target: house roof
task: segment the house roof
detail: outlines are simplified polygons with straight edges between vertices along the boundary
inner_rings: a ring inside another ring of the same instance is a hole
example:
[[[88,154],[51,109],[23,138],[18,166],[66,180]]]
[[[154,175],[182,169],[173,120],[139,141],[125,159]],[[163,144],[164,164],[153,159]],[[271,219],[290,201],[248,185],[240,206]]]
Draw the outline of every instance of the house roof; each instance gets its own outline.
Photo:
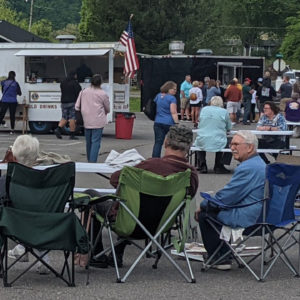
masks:
[[[9,42],[13,43],[16,42],[48,42],[50,41],[41,38],[23,29],[4,20],[0,20],[0,42]]]

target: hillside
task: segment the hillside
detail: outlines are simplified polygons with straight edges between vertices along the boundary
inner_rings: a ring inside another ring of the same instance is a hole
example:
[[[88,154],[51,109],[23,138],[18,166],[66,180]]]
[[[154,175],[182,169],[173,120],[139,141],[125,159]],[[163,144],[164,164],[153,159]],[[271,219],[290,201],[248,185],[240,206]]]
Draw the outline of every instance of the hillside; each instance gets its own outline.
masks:
[[[80,12],[82,0],[34,0],[33,15],[33,22],[37,21],[41,19],[48,19],[52,24],[54,29],[60,29],[64,28],[68,24],[78,24],[80,21]],[[19,0],[11,0],[6,2],[8,2],[11,8],[22,14],[24,18],[29,17],[30,11],[30,6],[31,0],[27,2]]]

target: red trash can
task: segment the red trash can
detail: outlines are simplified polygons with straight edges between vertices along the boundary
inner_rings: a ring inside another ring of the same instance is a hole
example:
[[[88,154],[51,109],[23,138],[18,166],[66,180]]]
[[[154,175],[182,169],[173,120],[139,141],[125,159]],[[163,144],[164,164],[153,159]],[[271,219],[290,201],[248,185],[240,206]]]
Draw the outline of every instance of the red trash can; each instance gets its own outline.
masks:
[[[134,113],[117,113],[116,115],[115,126],[116,138],[119,139],[131,139],[132,137],[132,133],[134,121],[135,117],[136,117]]]

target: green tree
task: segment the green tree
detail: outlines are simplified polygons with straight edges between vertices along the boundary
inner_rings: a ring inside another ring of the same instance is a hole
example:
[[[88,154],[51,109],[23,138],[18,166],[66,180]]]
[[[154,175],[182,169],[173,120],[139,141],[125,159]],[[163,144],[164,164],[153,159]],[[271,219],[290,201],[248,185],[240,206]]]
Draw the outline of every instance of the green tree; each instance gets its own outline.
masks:
[[[52,38],[54,39],[59,35],[74,35],[77,39],[79,36],[79,32],[78,25],[76,24],[67,24],[67,26],[65,28],[57,30],[52,32]]]
[[[236,36],[241,40],[244,47],[248,52],[251,45],[256,44],[262,34],[268,34],[268,36],[272,36],[276,39],[280,39],[285,34],[285,19],[289,16],[294,15],[299,4],[299,0],[292,0],[284,2],[277,0],[244,0],[240,1],[232,0],[228,0],[221,3],[223,14],[220,26],[223,26],[224,32],[230,36]]]
[[[67,24],[71,23],[78,24],[80,19],[81,0],[34,0],[33,13],[33,23],[43,19],[47,19],[51,22],[54,29],[59,29],[64,28]],[[23,0],[9,0],[7,2],[10,8],[22,14],[22,18],[27,19],[27,22],[29,22],[30,0],[27,3]]]
[[[113,41],[117,41],[120,37],[121,33],[125,28],[131,13],[135,15],[132,21],[134,29],[135,40],[138,52],[157,54],[168,53],[168,45],[171,40],[183,40],[186,44],[187,52],[194,50],[197,46],[193,40],[199,35],[200,21],[201,1],[195,1],[189,0],[183,1],[159,0],[137,1],[129,0],[125,1],[95,0],[83,0],[81,15],[81,21],[79,28],[82,40]]]
[[[0,20],[4,20],[11,23],[11,24],[18,25],[20,21],[20,15],[14,10],[10,8],[7,1],[5,0],[0,0]]]
[[[43,19],[33,23],[31,28],[31,32],[42,38],[46,39],[51,40],[52,36],[52,30],[53,32],[52,24],[49,20]]]
[[[297,16],[287,18],[287,25],[288,23],[286,34],[284,38],[283,42],[281,46],[281,50],[285,57],[290,60],[292,61],[299,62],[300,60],[300,12],[299,10]]]

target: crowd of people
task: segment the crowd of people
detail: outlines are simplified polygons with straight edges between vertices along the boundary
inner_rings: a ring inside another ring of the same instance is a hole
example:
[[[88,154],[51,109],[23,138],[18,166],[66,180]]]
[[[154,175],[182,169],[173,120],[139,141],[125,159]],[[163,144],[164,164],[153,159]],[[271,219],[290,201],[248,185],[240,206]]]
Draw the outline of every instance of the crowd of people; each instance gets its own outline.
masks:
[[[214,172],[218,174],[231,173],[223,164],[229,165],[232,157],[239,162],[230,181],[212,197],[226,205],[245,204],[264,198],[265,167],[269,162],[264,153],[257,154],[257,148],[285,148],[284,138],[267,134],[260,140],[248,130],[240,130],[230,139],[226,136],[233,124],[240,121],[241,103],[244,107],[243,125],[247,125],[257,120],[256,110],[259,116],[256,129],[263,131],[287,130],[286,120],[300,121],[300,102],[299,93],[294,92],[286,75],[279,91],[282,102],[279,109],[273,100],[276,92],[271,85],[270,75],[267,71],[264,77],[254,81],[246,77],[242,86],[236,77],[232,79],[225,90],[220,82],[205,76],[204,81],[192,80],[188,74],[180,87],[180,111],[181,119],[191,120],[198,129],[194,145],[198,147],[197,166],[201,174],[208,173],[206,158],[206,152],[215,152]],[[193,142],[193,131],[187,124],[179,122],[176,96],[177,84],[172,81],[168,81],[161,86],[160,91],[155,97],[156,113],[154,124],[154,142],[152,157],[135,166],[137,167],[164,176],[191,169],[190,188],[189,192],[192,197],[196,195],[199,182],[197,169],[187,162],[187,155]],[[101,88],[102,79],[100,75],[93,75],[90,87],[82,90],[77,81],[75,72],[71,72],[65,81],[61,84],[62,96],[62,118],[55,132],[57,138],[62,138],[62,129],[69,121],[71,134],[70,139],[75,139],[75,111],[81,111],[85,130],[87,162],[97,162],[101,143],[102,132],[107,121],[106,117],[109,112],[109,98]],[[206,219],[212,216],[230,228],[245,228],[254,224],[260,215],[262,207],[261,202],[255,205],[223,210],[218,208],[208,209],[208,201],[204,199],[195,213],[195,218],[199,223],[202,239],[209,257],[215,253],[222,241]],[[17,137],[12,149],[13,161],[32,167],[38,156],[39,144],[37,139],[27,135]],[[15,72],[10,72],[8,78],[2,85],[3,94],[0,120],[1,122],[8,107],[14,113],[16,105],[16,95],[21,94],[20,88],[15,79]],[[91,260],[91,267],[103,267],[114,264],[111,255]],[[127,242],[116,247],[118,265],[123,266],[123,255]],[[216,269],[227,270],[231,268],[231,258],[227,258],[216,265]],[[94,209],[104,216],[108,214],[106,203],[99,203]],[[111,175],[110,183],[117,188],[121,170]],[[18,245],[10,251],[10,257],[15,258],[22,252],[22,245]],[[3,175],[0,179],[0,196],[5,198],[5,178]],[[221,256],[229,249],[225,246],[218,251],[216,258]],[[100,241],[96,252],[102,251],[103,247]],[[230,147],[231,153],[221,152],[226,147]],[[14,119],[11,114],[11,127],[14,128]],[[160,159],[163,146],[165,154]],[[222,226],[216,222],[215,227]],[[94,231],[100,229],[95,225]]]

